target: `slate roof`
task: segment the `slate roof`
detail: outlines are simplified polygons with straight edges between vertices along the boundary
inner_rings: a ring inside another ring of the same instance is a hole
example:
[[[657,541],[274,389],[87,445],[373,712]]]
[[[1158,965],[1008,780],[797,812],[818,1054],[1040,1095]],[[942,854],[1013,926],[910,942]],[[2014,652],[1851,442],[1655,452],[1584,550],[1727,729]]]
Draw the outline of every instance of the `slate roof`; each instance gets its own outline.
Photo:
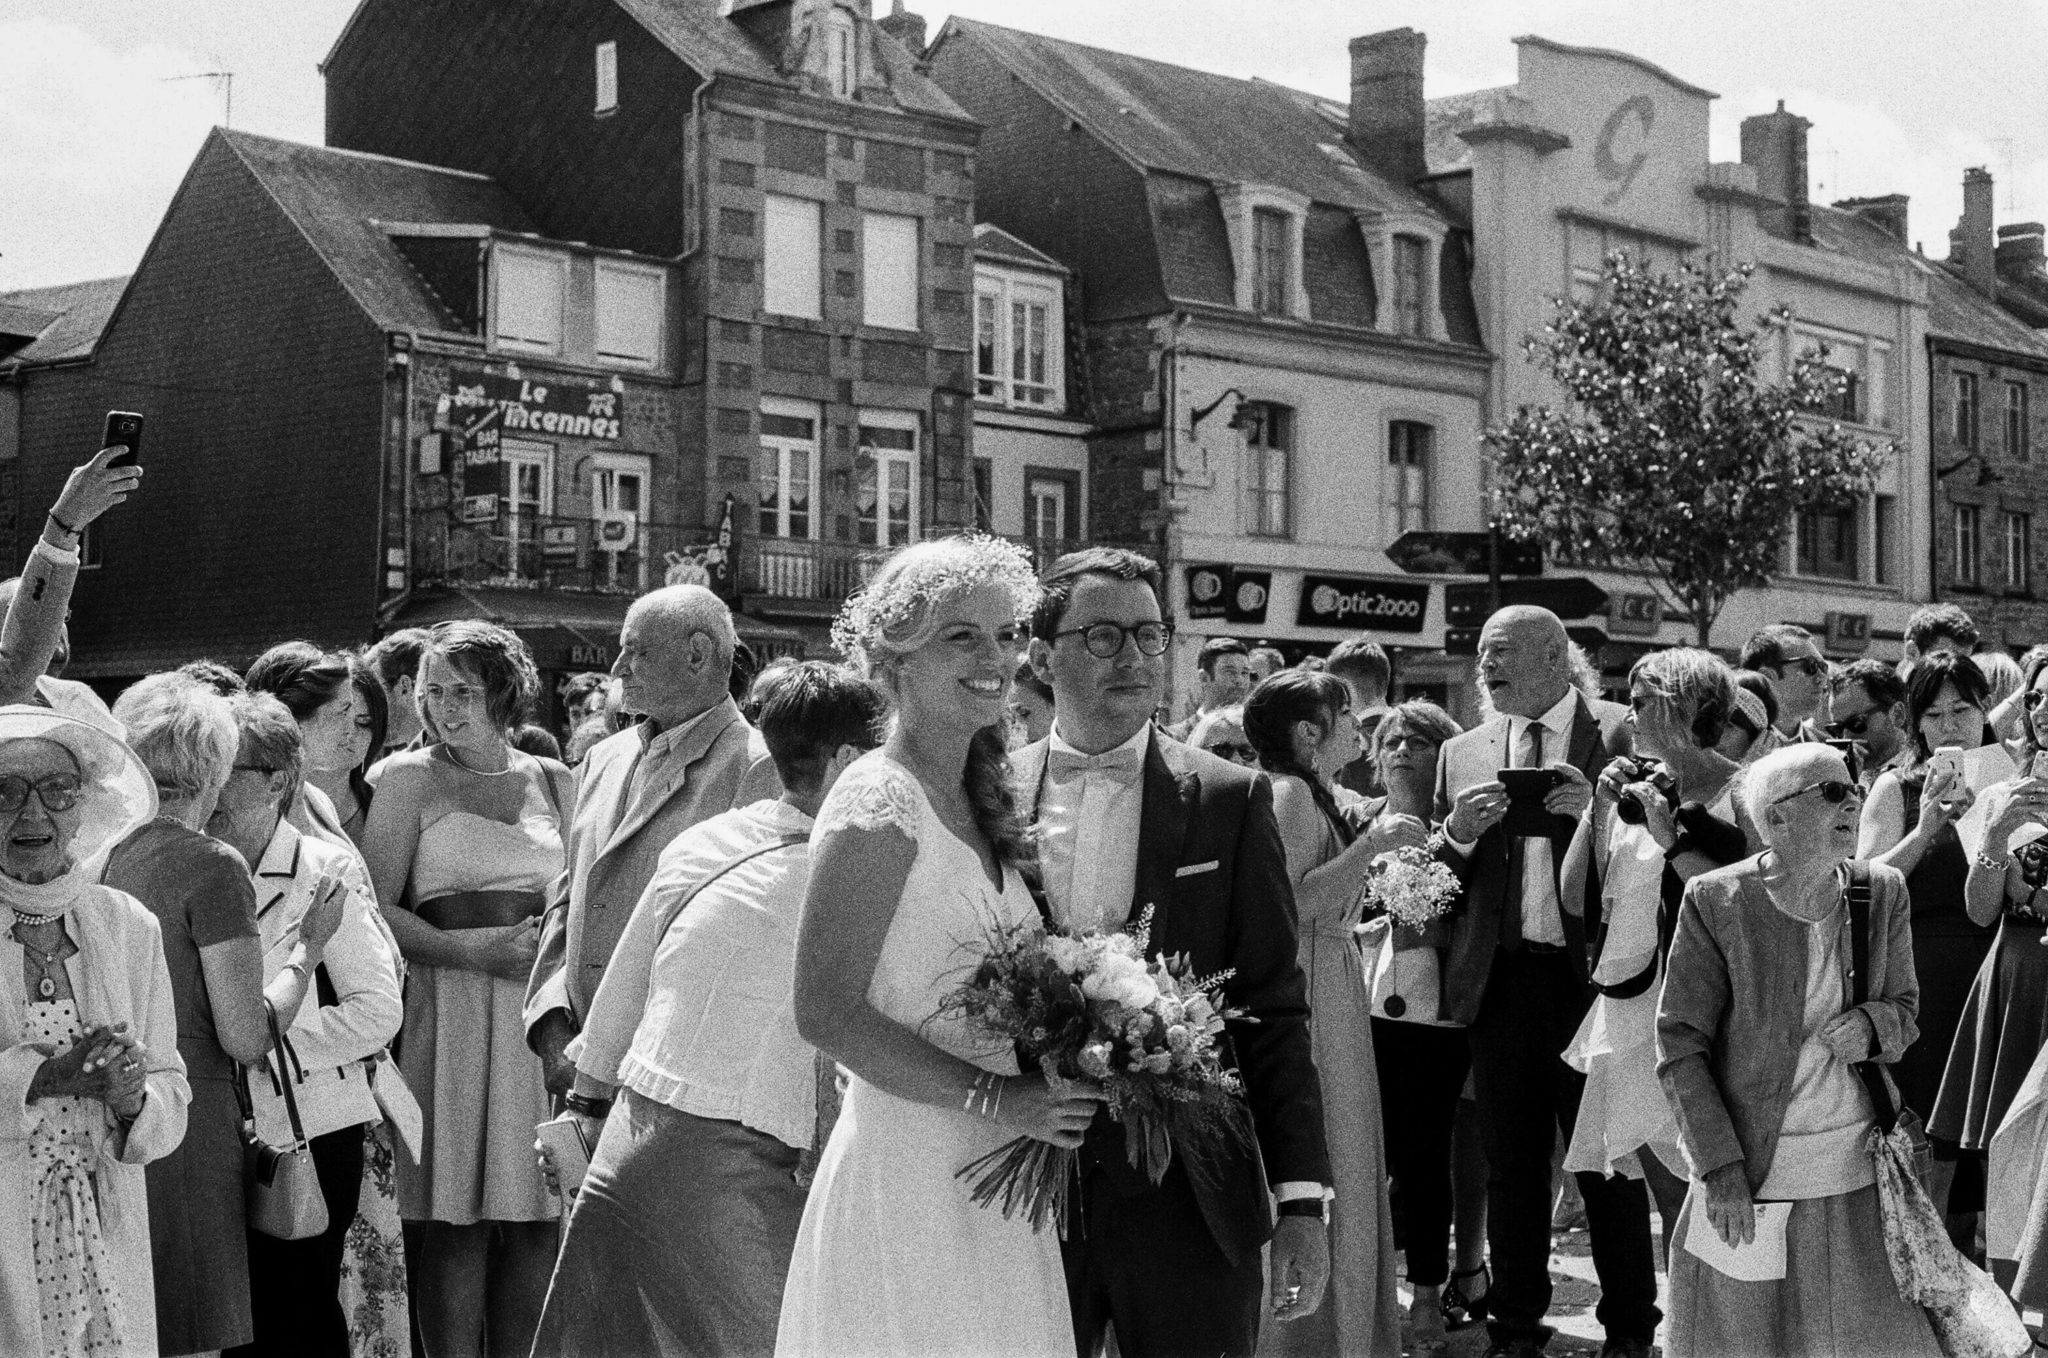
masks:
[[[1265,81],[1224,76],[954,16],[948,19],[944,34],[958,28],[985,44],[999,62],[1129,160],[1145,168],[1201,180],[1272,185],[1303,194],[1313,201],[1351,209],[1416,211],[1442,217],[1442,210],[1418,193],[1365,167],[1343,142],[1347,106]]]
[[[974,228],[974,249],[976,255],[1062,273],[1071,272],[1056,260],[1007,231],[990,223],[979,223]]]
[[[537,225],[494,180],[479,175],[369,154],[313,146],[218,128],[211,136],[225,143],[289,217],[372,321],[382,329],[440,331],[460,328],[395,247],[381,222],[466,224],[534,234]]]
[[[1470,168],[1471,147],[1457,134],[1478,122],[1498,117],[1501,104],[1512,97],[1514,86],[1490,88],[1427,99],[1425,103],[1425,162],[1429,174],[1442,174]]]
[[[31,319],[29,313],[38,313],[51,319],[37,330],[37,339],[5,358],[6,365],[50,363],[89,357],[127,286],[128,275],[88,281],[27,289],[0,294],[0,305],[19,310],[18,319]]]
[[[1810,209],[1815,244],[1879,264],[1907,263],[1927,280],[1929,307],[1927,325],[1930,337],[1950,339],[2048,360],[2048,338],[2036,333],[1989,298],[1984,297],[1942,262],[1931,260],[1910,249],[1872,221],[1851,210],[1816,204]]]

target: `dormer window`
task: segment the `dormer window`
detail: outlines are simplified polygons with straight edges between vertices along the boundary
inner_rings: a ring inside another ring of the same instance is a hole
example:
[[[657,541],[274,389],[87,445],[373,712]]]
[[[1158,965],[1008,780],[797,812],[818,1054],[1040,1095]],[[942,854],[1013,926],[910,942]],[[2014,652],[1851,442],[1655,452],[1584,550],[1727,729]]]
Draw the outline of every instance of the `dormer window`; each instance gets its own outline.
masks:
[[[594,113],[601,116],[615,112],[619,104],[617,50],[617,44],[614,40],[598,43],[595,49],[595,90]]]
[[[1223,183],[1216,188],[1230,243],[1235,280],[1236,305],[1266,316],[1308,319],[1308,308],[1302,270],[1302,240],[1309,199],[1278,187]]]
[[[1392,302],[1395,333],[1424,338],[1428,333],[1424,307],[1426,278],[1425,257],[1426,243],[1420,238],[1409,235],[1395,235],[1393,239],[1393,277]]]
[[[853,99],[858,87],[854,20],[849,14],[835,6],[825,16],[822,26],[825,48],[826,74],[829,88],[834,97]]]
[[[1417,212],[1359,212],[1355,217],[1366,246],[1377,298],[1377,311],[1374,328],[1381,332],[1415,338],[1441,340],[1447,336],[1439,295],[1438,266],[1447,232],[1443,221]]]

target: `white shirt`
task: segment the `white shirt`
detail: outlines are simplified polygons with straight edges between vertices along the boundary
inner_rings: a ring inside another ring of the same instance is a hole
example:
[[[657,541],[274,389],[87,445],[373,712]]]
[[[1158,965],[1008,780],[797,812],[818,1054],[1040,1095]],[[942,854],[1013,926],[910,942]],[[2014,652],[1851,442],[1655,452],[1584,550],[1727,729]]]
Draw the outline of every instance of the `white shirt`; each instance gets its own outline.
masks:
[[[1126,783],[1102,773],[1088,772],[1065,782],[1054,782],[1049,767],[1055,753],[1081,755],[1061,737],[1056,722],[1049,739],[1048,764],[1037,812],[1043,881],[1056,923],[1073,933],[1119,928],[1128,922],[1136,889],[1138,846],[1143,796],[1143,764],[1153,732],[1149,722],[1115,750],[1137,752],[1139,775]]]
[[[583,1073],[695,1116],[741,1123],[797,1149],[808,1148],[816,1137],[816,1051],[799,1037],[793,1015],[796,931],[808,880],[808,842],[759,854],[711,881],[662,929],[676,903],[737,856],[790,835],[809,836],[813,818],[779,800],[765,800],[712,817],[678,836],[664,851],[608,966],[582,1031],[565,1053]]]

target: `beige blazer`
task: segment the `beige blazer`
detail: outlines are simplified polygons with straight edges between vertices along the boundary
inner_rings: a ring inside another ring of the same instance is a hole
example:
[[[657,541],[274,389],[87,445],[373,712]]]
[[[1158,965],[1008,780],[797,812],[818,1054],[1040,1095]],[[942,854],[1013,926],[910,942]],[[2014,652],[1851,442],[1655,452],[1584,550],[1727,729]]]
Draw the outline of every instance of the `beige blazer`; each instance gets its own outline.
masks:
[[[543,1015],[563,1009],[579,1030],[612,954],[636,905],[654,874],[663,849],[684,830],[725,811],[782,793],[764,741],[729,697],[705,715],[647,776],[639,798],[628,806],[628,792],[647,738],[640,727],[615,734],[591,749],[579,769],[575,813],[566,835],[566,867],[551,891],[540,932],[539,951],[526,996],[524,1020],[529,1036]]]

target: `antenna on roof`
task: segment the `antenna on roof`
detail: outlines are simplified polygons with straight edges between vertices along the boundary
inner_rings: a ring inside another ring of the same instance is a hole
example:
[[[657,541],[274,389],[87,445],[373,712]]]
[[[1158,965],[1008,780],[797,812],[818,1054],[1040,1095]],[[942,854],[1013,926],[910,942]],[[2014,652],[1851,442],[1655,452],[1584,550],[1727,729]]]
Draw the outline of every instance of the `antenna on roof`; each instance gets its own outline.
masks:
[[[182,81],[202,79],[216,81],[223,96],[223,126],[232,128],[232,87],[233,73],[228,71],[210,71],[179,76],[161,78],[160,83],[170,83]]]

